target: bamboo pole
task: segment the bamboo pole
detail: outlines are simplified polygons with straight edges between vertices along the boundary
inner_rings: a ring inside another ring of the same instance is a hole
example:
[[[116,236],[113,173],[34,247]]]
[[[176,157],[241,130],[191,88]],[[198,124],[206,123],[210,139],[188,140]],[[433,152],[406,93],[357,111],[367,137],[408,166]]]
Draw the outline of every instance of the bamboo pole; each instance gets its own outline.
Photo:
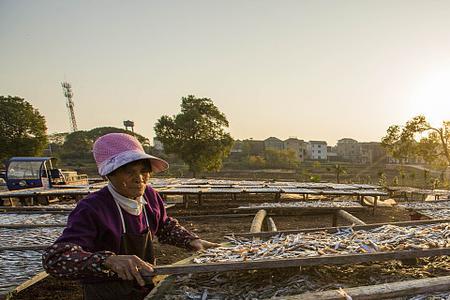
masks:
[[[261,232],[263,222],[267,214],[267,213],[265,210],[261,209],[256,214],[253,220],[250,228],[250,232],[253,233],[257,233]]]
[[[276,232],[277,230],[276,224],[275,223],[273,219],[274,218],[269,217],[267,218],[266,219],[268,230],[268,231],[272,232]]]
[[[340,217],[352,223],[352,224],[359,225],[367,225],[366,223],[354,216],[346,211],[341,209],[342,210],[338,210],[336,214]]]

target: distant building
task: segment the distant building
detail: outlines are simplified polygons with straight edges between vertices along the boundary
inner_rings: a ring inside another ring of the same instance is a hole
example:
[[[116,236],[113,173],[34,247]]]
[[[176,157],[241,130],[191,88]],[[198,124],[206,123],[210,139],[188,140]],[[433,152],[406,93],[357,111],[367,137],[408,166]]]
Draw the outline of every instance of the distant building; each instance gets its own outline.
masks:
[[[275,150],[282,150],[284,149],[284,145],[283,141],[275,137],[270,137],[265,140],[264,141],[264,146],[265,150],[270,150],[268,149]]]
[[[230,153],[242,153],[243,151],[243,142],[239,140],[235,140],[232,147],[230,151]]]
[[[303,140],[299,140],[298,138],[289,138],[283,142],[285,151],[286,150],[291,150],[295,152],[300,162],[303,162],[306,158],[307,153],[308,143]]]
[[[343,138],[338,141],[336,147],[336,151],[338,155],[339,160],[344,161],[346,161],[354,163],[362,163],[362,148],[360,144],[356,140],[349,138]]]
[[[153,138],[153,146],[156,150],[160,151],[164,151],[164,147],[161,141],[160,142],[157,138]]]
[[[242,141],[242,148],[243,152],[247,152],[247,150],[250,155],[256,155],[260,156],[264,155],[264,147],[265,149],[264,141],[260,140],[247,139]]]
[[[327,146],[327,160],[330,161],[338,161],[338,155],[335,149],[335,147],[329,146]]]
[[[327,158],[327,143],[324,141],[309,141],[308,146],[308,156],[310,159],[317,160],[326,160]]]
[[[362,145],[361,146],[362,152],[362,162],[365,163],[375,164],[378,163],[384,163],[388,162],[388,157],[386,151],[381,145],[381,143],[377,142],[362,142],[358,144]]]

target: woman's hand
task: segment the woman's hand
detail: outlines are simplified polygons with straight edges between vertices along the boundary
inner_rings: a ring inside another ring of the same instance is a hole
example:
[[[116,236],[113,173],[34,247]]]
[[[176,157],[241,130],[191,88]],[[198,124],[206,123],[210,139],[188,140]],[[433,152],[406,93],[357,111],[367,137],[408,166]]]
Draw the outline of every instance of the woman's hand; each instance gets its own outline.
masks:
[[[188,244],[196,251],[198,251],[206,249],[220,246],[220,244],[211,242],[205,240],[199,239],[194,239]]]
[[[120,278],[124,280],[136,280],[140,286],[144,286],[145,282],[141,275],[141,270],[149,273],[153,273],[153,266],[150,264],[142,260],[138,257],[134,255],[112,255],[107,258],[104,263],[105,266],[114,272],[117,273]]]

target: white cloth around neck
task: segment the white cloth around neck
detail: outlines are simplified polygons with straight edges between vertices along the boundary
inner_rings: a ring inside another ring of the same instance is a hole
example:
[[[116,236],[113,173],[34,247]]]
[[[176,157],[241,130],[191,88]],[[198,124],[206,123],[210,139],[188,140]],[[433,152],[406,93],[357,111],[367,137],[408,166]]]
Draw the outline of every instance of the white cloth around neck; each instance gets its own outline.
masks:
[[[108,182],[108,189],[112,195],[114,199],[119,205],[119,206],[127,212],[135,216],[139,216],[142,212],[143,206],[147,203],[142,195],[138,199],[134,199],[128,198],[118,193],[111,182]]]

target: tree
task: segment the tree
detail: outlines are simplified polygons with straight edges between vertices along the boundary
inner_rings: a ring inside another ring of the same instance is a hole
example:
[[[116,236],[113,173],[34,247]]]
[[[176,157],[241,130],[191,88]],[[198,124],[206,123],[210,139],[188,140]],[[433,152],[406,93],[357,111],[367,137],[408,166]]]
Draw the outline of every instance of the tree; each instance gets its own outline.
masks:
[[[45,119],[30,103],[19,97],[6,96],[0,96],[0,143],[1,147],[0,154],[0,162],[12,156],[32,156],[41,155],[47,144],[47,137],[46,132],[47,128]]]
[[[264,157],[255,155],[250,155],[252,156],[249,156],[247,164],[248,164],[249,168],[256,169],[264,168],[266,164]]]
[[[335,172],[336,177],[336,181],[339,185],[340,181],[340,175],[346,175],[347,173],[347,169],[339,164],[335,164],[333,167]]]
[[[296,154],[292,149],[282,150],[267,149],[266,151],[265,149],[265,158],[268,166],[272,168],[296,168],[299,166],[300,162]]]
[[[233,142],[232,136],[224,130],[229,126],[228,121],[223,113],[216,107],[211,99],[207,98],[197,98],[190,94],[188,97],[183,97],[181,105],[181,113],[173,116],[163,115],[157,122],[154,127],[157,139],[161,141],[164,146],[165,152],[177,154],[188,166],[194,177],[198,172],[219,170],[222,166],[223,159],[229,155]]]
[[[420,156],[427,162],[435,165],[450,166],[450,121],[444,121],[441,127],[432,127],[423,115],[419,115],[410,120],[402,127],[395,125],[390,126],[387,131],[387,135],[382,138],[382,145],[393,157],[405,162],[409,158]]]
[[[149,140],[141,135],[119,128],[113,127],[100,127],[85,131],[78,131],[70,133],[65,136],[65,140],[60,154],[61,158],[66,159],[76,158],[93,160],[92,151],[93,144],[96,139],[103,135],[110,133],[125,133],[133,135],[143,144],[144,149],[148,152],[150,145]]]

